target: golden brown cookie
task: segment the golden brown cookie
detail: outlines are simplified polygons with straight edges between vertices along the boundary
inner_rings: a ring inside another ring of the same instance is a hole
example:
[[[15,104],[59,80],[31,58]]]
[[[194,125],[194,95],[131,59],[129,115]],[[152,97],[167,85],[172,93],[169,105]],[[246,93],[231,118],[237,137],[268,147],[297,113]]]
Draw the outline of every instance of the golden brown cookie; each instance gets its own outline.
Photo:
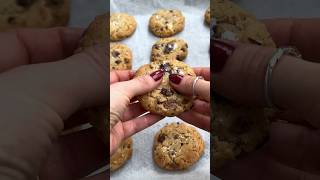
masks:
[[[210,25],[211,20],[210,13],[210,7],[205,11],[204,20],[205,18],[205,23],[208,25]]]
[[[176,38],[163,38],[156,42],[152,47],[151,57],[151,61],[158,61],[164,59],[170,59],[182,61],[187,57],[188,53],[188,44],[184,40]]]
[[[107,30],[108,26],[107,19],[107,14],[103,14],[98,16],[93,20],[85,31],[81,40],[80,41],[80,47],[83,48],[89,47],[100,44],[106,43],[108,39],[107,40],[108,35]]]
[[[160,129],[160,131],[156,135],[154,139],[153,154],[153,158],[156,164],[160,167],[164,169],[171,170],[180,170],[187,169],[199,160],[202,155],[204,151],[204,146],[205,148],[204,142],[201,136],[194,127],[178,122],[179,123],[174,123],[167,125]]]
[[[213,0],[212,14],[212,18],[216,21],[215,32],[214,34],[215,38],[225,39],[234,41],[238,41],[246,43],[252,43],[265,46],[275,47],[275,44],[266,28],[264,24],[260,22],[251,14],[242,9],[234,3],[229,0]]]
[[[132,35],[136,29],[137,24],[135,19],[134,17],[124,13],[112,13],[110,17],[110,40],[113,41],[119,41],[124,39]]]
[[[149,28],[152,33],[157,36],[163,38],[172,36],[180,32],[184,29],[185,23],[185,18],[181,12],[180,10],[162,9],[163,10],[159,10],[153,14],[149,20]]]
[[[133,146],[133,142],[132,138],[129,138],[123,142],[117,150],[111,157],[110,162],[110,170],[113,171],[114,171],[120,168],[121,167],[131,158],[133,149],[132,146]]]
[[[130,70],[132,67],[132,53],[130,49],[130,48],[123,44],[119,43],[111,43],[110,46],[110,70]]]
[[[172,74],[188,75],[192,76],[196,76],[192,68],[186,64],[180,61],[174,60],[169,60],[165,59],[161,61],[155,61],[141,67],[136,71],[135,77],[151,74],[153,72],[160,70],[164,71],[164,77],[163,75],[162,83],[154,90],[144,95],[137,97],[143,107],[147,110],[151,112],[159,114],[165,116],[177,116],[191,108],[193,101],[192,97],[187,97],[176,92],[171,86],[169,80],[169,75]]]
[[[29,28],[34,27],[41,28],[45,28],[57,26],[63,26],[67,25],[69,18],[70,4],[69,0],[3,0],[0,4],[0,31],[4,31],[15,28],[20,28],[25,27]]]

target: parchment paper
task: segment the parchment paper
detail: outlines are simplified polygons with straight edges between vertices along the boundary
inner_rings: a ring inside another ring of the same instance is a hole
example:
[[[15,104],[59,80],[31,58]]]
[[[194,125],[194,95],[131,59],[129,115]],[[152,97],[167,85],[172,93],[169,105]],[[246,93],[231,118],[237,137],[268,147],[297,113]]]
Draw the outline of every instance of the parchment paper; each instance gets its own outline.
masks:
[[[204,13],[209,4],[209,0],[177,0],[173,1],[163,0],[110,0],[111,12],[125,12],[134,16],[138,24],[135,34],[122,42],[129,46],[133,52],[133,69],[138,69],[141,65],[150,63],[150,54],[152,45],[159,39],[153,35],[148,31],[148,21],[151,15],[157,10],[163,8],[180,9],[186,18],[186,22],[184,31],[175,36],[187,41],[189,48],[189,53],[185,62],[193,67],[210,67],[209,48],[209,41],[210,33],[209,29],[204,23]],[[204,154],[200,160],[196,164],[186,171],[172,172],[166,171],[159,168],[153,163],[152,152],[153,140],[155,133],[167,123],[182,121],[174,116],[173,118],[166,118],[133,136],[133,154],[131,158],[124,167],[115,172],[111,173],[111,180],[136,179],[195,179],[199,180],[206,179],[210,179],[210,137],[209,133],[197,128],[205,142],[205,149]]]

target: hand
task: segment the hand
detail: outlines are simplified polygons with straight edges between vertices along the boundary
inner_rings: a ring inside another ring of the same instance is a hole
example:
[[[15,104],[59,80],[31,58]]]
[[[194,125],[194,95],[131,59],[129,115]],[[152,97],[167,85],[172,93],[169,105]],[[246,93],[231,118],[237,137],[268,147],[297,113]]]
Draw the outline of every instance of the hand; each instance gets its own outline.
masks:
[[[133,102],[134,97],[145,94],[151,91],[160,85],[163,74],[163,71],[158,71],[149,75],[139,77],[132,79],[135,74],[131,71],[112,71],[110,75],[110,84],[111,82],[110,91],[110,155],[112,155],[119,146],[121,142],[134,134],[150,126],[163,118],[162,116],[155,114],[151,113],[143,114],[147,112],[147,111],[143,109],[139,102]]]
[[[267,179],[319,179],[320,172],[320,168],[319,164],[320,158],[319,152],[320,148],[320,135],[318,130],[320,127],[319,116],[320,118],[319,109],[320,102],[318,81],[320,66],[309,61],[320,61],[320,54],[318,50],[320,46],[320,37],[318,32],[320,29],[320,23],[319,19],[305,20],[301,19],[297,20],[292,20],[282,19],[280,20],[269,20],[265,21],[266,25],[272,36],[278,46],[293,45],[299,49],[306,60],[285,56],[281,59],[274,70],[271,87],[272,89],[272,99],[275,104],[286,109],[286,111],[277,117],[283,121],[273,122],[270,128],[270,137],[267,143],[259,150],[249,155],[229,163],[223,168],[214,173],[223,179],[246,179],[250,180],[262,178]],[[229,42],[235,47],[232,55],[229,58],[221,71],[215,73],[214,79],[216,91],[232,100],[253,105],[265,106],[265,102],[263,92],[265,69],[267,63],[275,49]],[[215,63],[222,63],[219,59],[215,58]]]
[[[192,109],[179,115],[179,118],[187,122],[205,130],[210,131],[210,118],[211,114],[210,101],[210,68],[195,68],[194,70],[197,76],[201,76],[205,79],[199,79],[195,86],[195,94],[198,99],[194,100]],[[170,82],[173,88],[179,92],[183,94],[188,96],[192,96],[193,90],[192,88],[195,77],[187,76],[174,75],[170,75]]]
[[[79,110],[97,106],[102,106],[106,104],[108,95],[106,91],[108,74],[106,69],[107,65],[105,53],[105,46],[92,48],[78,54],[72,55],[83,32],[81,29],[56,28],[44,30],[28,29],[5,33],[0,33],[0,52],[1,56],[0,67],[0,100],[0,158],[0,179],[36,179],[40,174],[40,179],[74,179],[83,178],[93,171],[105,165],[108,155],[102,142],[96,135],[95,131],[91,128],[67,135],[60,135],[63,130],[72,126],[79,125],[84,121],[70,121],[69,117]],[[95,177],[105,179],[105,172]]]

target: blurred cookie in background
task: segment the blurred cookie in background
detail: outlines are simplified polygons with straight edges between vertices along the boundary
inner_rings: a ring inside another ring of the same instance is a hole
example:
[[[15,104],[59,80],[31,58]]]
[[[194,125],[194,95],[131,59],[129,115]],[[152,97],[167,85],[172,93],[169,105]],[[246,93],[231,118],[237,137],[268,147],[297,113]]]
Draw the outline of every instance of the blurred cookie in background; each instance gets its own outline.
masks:
[[[64,26],[68,24],[70,13],[70,0],[5,0],[0,3],[0,31],[5,31],[10,29],[19,28],[46,28],[58,26]]]

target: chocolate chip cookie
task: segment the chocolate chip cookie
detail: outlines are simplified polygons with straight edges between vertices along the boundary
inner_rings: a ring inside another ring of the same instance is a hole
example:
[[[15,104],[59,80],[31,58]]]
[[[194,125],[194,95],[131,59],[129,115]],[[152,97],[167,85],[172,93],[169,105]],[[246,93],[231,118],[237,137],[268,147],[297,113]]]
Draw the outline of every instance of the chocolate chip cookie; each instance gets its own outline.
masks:
[[[93,20],[85,31],[80,41],[80,47],[83,48],[89,47],[100,44],[106,43],[108,39],[108,35],[107,31],[108,27],[107,18],[107,14],[103,14],[98,16]]]
[[[185,23],[185,18],[181,12],[180,10],[164,9],[162,9],[153,14],[149,20],[149,28],[152,33],[157,36],[163,38],[172,36],[180,32],[184,29]]]
[[[113,41],[119,41],[124,39],[130,36],[134,33],[136,29],[137,23],[134,17],[124,13],[112,13],[110,17],[110,40]]]
[[[181,170],[186,169],[191,166],[199,160],[203,153],[205,145],[201,135],[197,132],[195,128],[184,123],[179,123],[175,123],[169,124],[160,129],[160,130],[156,135],[154,139],[153,154],[153,158],[156,164],[160,167],[164,169],[171,170]]]
[[[187,97],[183,95],[176,92],[171,86],[169,80],[169,74],[174,74],[196,76],[192,68],[191,68],[186,64],[180,61],[168,59],[165,59],[161,61],[155,61],[141,67],[137,71],[135,75],[136,77],[150,74],[153,72],[160,70],[164,72],[164,75],[161,84],[154,90],[144,95],[137,97],[143,107],[147,110],[151,112],[159,114],[165,116],[177,116],[191,108],[193,101],[193,97]]]
[[[214,19],[216,23],[214,36],[217,38],[243,42],[244,43],[253,43],[259,45],[274,47],[276,46],[264,24],[258,21],[253,15],[246,11],[241,8],[234,3],[228,0],[213,0],[212,14],[212,18]]]
[[[110,46],[110,70],[130,70],[132,67],[132,53],[130,49],[130,48],[123,44],[119,43],[111,43]]]
[[[184,40],[176,38],[163,38],[156,42],[152,47],[151,57],[151,61],[156,61],[164,59],[171,59],[175,60],[182,61],[187,57],[188,51],[188,45]]]
[[[57,26],[62,26],[67,25],[69,18],[70,4],[69,0],[3,0],[0,4],[0,31],[4,31],[15,28],[20,28],[24,27],[29,28],[34,27],[41,28],[45,28]]]
[[[114,171],[120,168],[121,167],[131,158],[133,149],[132,150],[133,142],[132,138],[129,138],[123,142],[117,150],[111,157],[110,162],[110,170],[113,171]]]
[[[224,102],[219,102],[214,100],[212,103],[212,111],[213,116],[212,131],[212,143],[213,149],[212,153],[214,161],[213,162],[213,168],[218,169],[225,165],[228,161],[236,159],[237,157],[255,150],[267,140],[269,124],[269,121],[265,113],[265,109],[259,108],[247,107],[239,104]]]

